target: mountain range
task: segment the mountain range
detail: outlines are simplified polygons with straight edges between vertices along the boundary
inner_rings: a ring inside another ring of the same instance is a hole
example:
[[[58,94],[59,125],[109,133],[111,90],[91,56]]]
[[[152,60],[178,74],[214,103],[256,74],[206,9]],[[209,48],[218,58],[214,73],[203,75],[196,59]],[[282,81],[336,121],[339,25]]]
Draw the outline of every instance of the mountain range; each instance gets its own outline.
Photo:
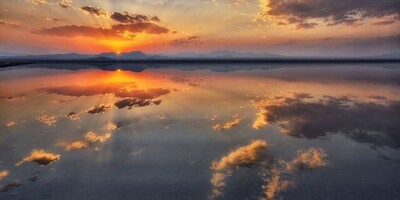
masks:
[[[146,54],[140,51],[133,51],[116,54],[118,53],[108,52],[97,54],[83,54],[75,53],[57,54],[35,55],[24,55],[4,52],[0,52],[0,60],[69,60],[102,61],[125,60],[147,60],[190,59],[280,59],[303,58],[309,58],[318,59],[318,57],[302,57],[298,56],[296,57],[292,56],[292,57],[266,53],[241,52],[229,51],[216,51],[208,53],[203,53],[185,52],[171,55],[161,54]],[[362,59],[400,59],[400,53],[394,53],[392,54],[378,55],[374,56],[356,57]]]

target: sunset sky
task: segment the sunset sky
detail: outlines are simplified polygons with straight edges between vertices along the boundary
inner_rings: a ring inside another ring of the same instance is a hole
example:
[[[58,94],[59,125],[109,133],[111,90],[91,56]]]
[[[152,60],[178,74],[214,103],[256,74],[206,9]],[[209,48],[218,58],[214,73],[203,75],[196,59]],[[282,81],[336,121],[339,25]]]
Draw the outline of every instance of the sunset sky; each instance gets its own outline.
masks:
[[[395,53],[400,53],[400,0],[245,0],[79,0],[0,0],[0,52],[6,52],[30,54],[59,53],[77,52],[82,53],[119,52],[138,50],[148,53],[172,54],[182,52],[209,52],[219,50],[265,52],[286,55],[369,55]]]

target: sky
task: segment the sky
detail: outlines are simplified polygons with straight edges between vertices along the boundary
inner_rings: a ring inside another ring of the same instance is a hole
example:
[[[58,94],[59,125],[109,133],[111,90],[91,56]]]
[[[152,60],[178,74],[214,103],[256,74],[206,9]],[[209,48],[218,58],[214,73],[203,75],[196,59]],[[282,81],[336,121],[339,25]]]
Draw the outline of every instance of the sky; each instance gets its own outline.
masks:
[[[284,55],[331,56],[345,56],[349,55],[360,56],[400,53],[400,0],[348,0],[344,1],[330,0],[10,0],[9,0],[0,0],[0,52],[29,54],[64,53],[73,52],[81,53],[124,52],[139,50],[151,54],[173,54],[183,52],[208,52],[226,50],[244,52],[265,52]]]

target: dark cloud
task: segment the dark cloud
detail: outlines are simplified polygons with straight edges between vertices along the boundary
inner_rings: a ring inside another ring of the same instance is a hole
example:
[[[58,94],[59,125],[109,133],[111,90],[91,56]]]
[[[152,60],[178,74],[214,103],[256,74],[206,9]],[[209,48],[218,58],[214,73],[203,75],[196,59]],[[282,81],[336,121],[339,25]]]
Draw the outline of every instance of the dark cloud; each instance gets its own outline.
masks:
[[[41,174],[41,172],[36,172],[32,174],[30,178],[29,176],[29,180],[33,182],[34,182],[38,179]]]
[[[373,25],[379,26],[390,25],[395,23],[395,21],[393,20],[383,20],[385,21],[381,21],[373,23]]]
[[[156,22],[160,22],[161,21],[160,18],[156,17],[158,16],[154,16],[149,20]]]
[[[121,109],[127,107],[130,109],[133,107],[143,107],[148,106],[153,102],[150,100],[146,99],[132,98],[128,98],[130,99],[125,99],[115,102],[114,104],[117,108]]]
[[[14,23],[9,22],[2,20],[0,20],[0,26],[5,26],[13,28],[19,28],[20,26]]]
[[[191,37],[177,39],[170,42],[171,45],[179,46],[186,45],[196,45],[203,44],[204,42],[202,37],[198,36],[189,36]]]
[[[263,120],[265,124],[278,124],[281,128],[283,133],[293,137],[312,139],[324,137],[329,134],[341,134],[357,142],[371,144],[377,146],[385,146],[393,148],[400,148],[400,101],[386,101],[380,104],[373,102],[367,102],[359,101],[347,96],[339,97],[326,96],[316,99],[310,97],[296,95],[291,97],[286,97],[276,102],[270,102],[262,107],[264,111],[259,119]]]
[[[319,19],[324,21],[328,25],[335,25],[339,24],[352,25],[358,23],[367,18],[380,18],[386,16],[394,16],[398,18],[400,14],[400,1],[396,0],[387,0],[375,1],[371,0],[367,1],[363,0],[340,1],[334,0],[309,0],[305,1],[291,0],[264,0],[264,10],[263,15],[292,18],[296,19],[297,23],[302,22],[308,24],[307,20],[312,20]]]
[[[111,108],[111,106],[109,105],[98,105],[100,106],[96,106],[88,110],[87,113],[90,114],[104,113],[107,110]]]
[[[122,14],[118,12],[114,12],[110,17],[112,19],[118,22],[123,23],[140,23],[149,22],[151,18],[147,17],[149,16],[138,14],[130,14],[126,12],[123,14]]]
[[[80,8],[84,11],[85,11],[90,14],[98,16],[106,16],[106,12],[102,9],[98,7],[84,6]]]

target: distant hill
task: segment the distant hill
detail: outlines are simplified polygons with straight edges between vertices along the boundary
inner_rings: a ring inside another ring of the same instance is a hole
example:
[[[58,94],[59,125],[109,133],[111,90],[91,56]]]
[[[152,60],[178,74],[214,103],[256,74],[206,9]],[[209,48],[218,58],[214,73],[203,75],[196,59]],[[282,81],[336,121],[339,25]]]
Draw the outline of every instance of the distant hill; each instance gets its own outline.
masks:
[[[169,57],[186,58],[283,58],[284,56],[266,53],[261,53],[245,52],[225,51],[214,51],[209,53],[204,53],[184,52],[169,56]]]
[[[321,59],[329,59],[333,60],[338,59],[357,59],[364,60],[362,59],[393,60],[400,60],[400,53],[395,53],[375,56],[355,57],[348,58],[344,57],[343,58],[317,57],[310,57],[300,56],[296,57],[292,56],[285,56],[267,53],[242,52],[228,51],[215,51],[208,53],[185,52],[171,55],[152,55],[146,54],[140,51],[132,51],[121,53],[108,52],[97,54],[80,54],[76,53],[58,54],[34,55],[17,55],[8,53],[0,52],[0,59],[4,61],[25,61],[42,60],[55,61],[59,60],[84,61],[116,61],[121,60],[132,61],[165,60],[186,60],[197,59],[214,60],[247,59],[251,60],[264,59],[279,60],[312,59],[316,60]],[[9,55],[2,57],[1,55]]]

